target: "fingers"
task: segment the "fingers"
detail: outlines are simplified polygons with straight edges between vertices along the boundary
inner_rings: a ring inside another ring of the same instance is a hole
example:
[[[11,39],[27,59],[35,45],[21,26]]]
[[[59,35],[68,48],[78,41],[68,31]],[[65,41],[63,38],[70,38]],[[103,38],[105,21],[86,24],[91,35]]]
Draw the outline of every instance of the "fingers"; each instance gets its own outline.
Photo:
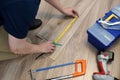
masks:
[[[79,18],[79,15],[77,11],[75,10],[71,11],[73,12],[73,17],[78,16]]]
[[[74,9],[71,9],[71,16],[74,17],[78,16],[79,18],[79,16],[78,12]]]
[[[55,51],[55,46],[51,46],[53,47],[49,48],[49,52],[52,53]]]
[[[55,50],[55,46],[54,48],[51,48],[50,51],[52,54]]]
[[[74,17],[78,16],[79,18],[79,16],[78,12],[74,9],[71,8],[68,12],[68,16]]]
[[[56,47],[53,43],[53,41],[48,41],[49,47],[49,52],[52,53],[54,52]]]
[[[52,44],[55,42],[51,41],[48,41],[49,44],[53,47],[55,47],[55,44]]]
[[[79,18],[79,15],[77,11],[73,8],[69,7],[63,9],[63,14],[64,14],[70,17],[74,17],[78,16]]]

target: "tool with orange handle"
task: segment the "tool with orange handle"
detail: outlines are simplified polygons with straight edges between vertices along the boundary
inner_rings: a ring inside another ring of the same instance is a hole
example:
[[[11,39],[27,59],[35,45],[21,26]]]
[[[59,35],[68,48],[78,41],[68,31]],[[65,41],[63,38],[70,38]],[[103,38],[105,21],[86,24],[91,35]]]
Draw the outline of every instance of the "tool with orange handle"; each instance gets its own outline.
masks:
[[[75,66],[75,72],[73,74],[62,76],[57,77],[49,79],[45,79],[48,80],[60,80],[64,79],[71,78],[83,75],[86,73],[86,60],[77,60],[74,62]],[[82,69],[80,73],[78,70],[79,67],[78,66],[81,62],[81,69]]]
[[[83,75],[86,73],[86,60],[76,60],[75,62],[71,62],[63,64],[55,65],[57,66],[52,66],[44,68],[40,68],[35,70],[31,70],[29,71],[31,78],[31,80],[36,80],[33,75],[33,73],[42,71],[46,70],[53,69],[66,66],[70,65],[75,64],[75,72],[74,73],[69,75],[61,76],[55,78],[47,79],[45,80],[59,80],[64,79],[71,78]],[[79,72],[79,64],[81,64],[81,72]]]

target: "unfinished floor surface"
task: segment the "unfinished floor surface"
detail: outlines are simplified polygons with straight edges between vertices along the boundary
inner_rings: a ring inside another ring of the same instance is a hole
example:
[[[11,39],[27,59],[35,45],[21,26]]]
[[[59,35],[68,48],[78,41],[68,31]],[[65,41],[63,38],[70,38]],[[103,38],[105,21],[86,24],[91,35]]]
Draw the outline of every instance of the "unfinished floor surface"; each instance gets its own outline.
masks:
[[[73,7],[77,10],[79,14],[79,18],[77,20],[70,29],[63,37],[60,41],[59,43],[63,44],[62,45],[57,47],[56,48],[55,52],[51,54],[45,54],[41,56],[36,60],[35,59],[39,54],[30,55],[26,55],[17,59],[10,60],[6,61],[1,61],[0,64],[0,80],[31,80],[29,73],[29,69],[34,70],[38,68],[41,68],[66,63],[80,59],[80,60],[85,59],[87,62],[87,66],[86,73],[85,75],[73,78],[67,79],[65,80],[93,80],[92,78],[93,72],[97,72],[98,70],[96,60],[96,55],[97,51],[87,40],[88,36],[87,35],[87,30],[91,25],[95,23],[96,20],[104,16],[106,12],[107,12],[115,6],[120,3],[120,0],[60,0],[63,5]],[[35,35],[42,36],[48,40],[55,40],[57,37],[64,29],[69,23],[72,19],[72,18],[65,17],[65,16],[58,11],[43,0],[42,1],[36,18],[40,18],[43,22],[42,26],[39,29],[29,32],[28,36],[32,39],[33,43],[39,43],[43,41],[35,37]],[[72,74],[74,71],[74,64],[70,66],[62,67],[60,68],[43,71],[36,73],[33,74],[36,79],[37,80],[44,80],[46,79],[64,75]],[[119,39],[107,50],[114,51],[115,55],[115,59],[112,63],[108,65],[108,70],[110,71],[111,75],[120,78],[120,39]]]

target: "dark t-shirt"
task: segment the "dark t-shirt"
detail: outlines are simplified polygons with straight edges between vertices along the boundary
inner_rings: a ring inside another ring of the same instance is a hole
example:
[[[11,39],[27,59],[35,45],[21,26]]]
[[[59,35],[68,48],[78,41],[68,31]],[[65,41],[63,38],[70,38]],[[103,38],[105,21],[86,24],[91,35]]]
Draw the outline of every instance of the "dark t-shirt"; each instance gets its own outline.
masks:
[[[14,2],[19,1],[21,0],[0,0],[0,9],[4,6],[5,6]]]
[[[0,22],[3,22],[4,25],[4,29],[10,34],[15,37],[20,39],[25,38],[28,32],[29,26],[29,25],[33,20],[33,18],[34,20],[37,13],[40,1],[41,0],[0,0]]]

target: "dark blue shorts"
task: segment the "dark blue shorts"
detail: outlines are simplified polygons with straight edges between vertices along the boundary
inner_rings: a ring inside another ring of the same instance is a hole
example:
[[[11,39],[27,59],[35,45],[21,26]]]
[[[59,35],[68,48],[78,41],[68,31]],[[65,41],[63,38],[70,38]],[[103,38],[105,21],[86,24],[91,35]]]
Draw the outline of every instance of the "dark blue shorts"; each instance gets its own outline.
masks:
[[[39,6],[41,0],[19,0],[21,1],[16,1],[12,2],[9,4],[8,4],[1,9],[0,12],[0,24],[2,24],[3,22],[4,28],[8,33],[17,38],[21,39],[26,37],[28,32],[29,26],[30,23],[34,20],[38,10]]]

